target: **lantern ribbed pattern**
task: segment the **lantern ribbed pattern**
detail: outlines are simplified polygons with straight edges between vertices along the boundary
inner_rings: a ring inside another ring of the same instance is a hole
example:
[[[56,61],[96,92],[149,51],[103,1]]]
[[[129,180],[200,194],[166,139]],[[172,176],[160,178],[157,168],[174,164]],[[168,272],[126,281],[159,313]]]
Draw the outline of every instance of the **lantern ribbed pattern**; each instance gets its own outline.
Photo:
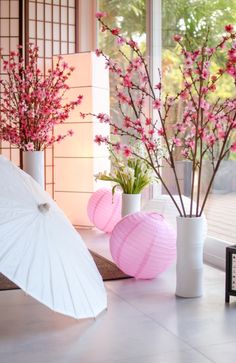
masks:
[[[107,233],[111,233],[114,227],[118,222],[121,218],[121,193],[116,192],[112,198],[112,193],[111,189],[105,188],[101,188],[92,194],[92,195],[88,202],[87,210],[88,216],[92,224],[100,230]]]
[[[174,262],[176,255],[176,234],[174,230],[165,220],[163,216],[154,212],[138,212],[127,216],[120,221],[114,228],[110,238],[110,249],[113,259],[119,268],[125,273],[138,279],[149,279],[154,278],[170,266]]]

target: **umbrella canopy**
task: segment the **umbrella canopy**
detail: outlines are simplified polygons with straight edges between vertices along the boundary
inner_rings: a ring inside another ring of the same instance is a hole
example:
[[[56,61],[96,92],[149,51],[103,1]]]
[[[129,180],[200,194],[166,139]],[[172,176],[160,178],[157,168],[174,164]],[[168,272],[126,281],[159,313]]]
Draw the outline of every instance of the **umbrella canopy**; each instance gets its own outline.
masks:
[[[95,317],[107,307],[107,299],[103,281],[91,256],[79,234],[73,227],[67,218],[47,193],[28,175],[4,157],[0,155],[0,271],[31,296],[55,311],[76,318],[82,318]]]

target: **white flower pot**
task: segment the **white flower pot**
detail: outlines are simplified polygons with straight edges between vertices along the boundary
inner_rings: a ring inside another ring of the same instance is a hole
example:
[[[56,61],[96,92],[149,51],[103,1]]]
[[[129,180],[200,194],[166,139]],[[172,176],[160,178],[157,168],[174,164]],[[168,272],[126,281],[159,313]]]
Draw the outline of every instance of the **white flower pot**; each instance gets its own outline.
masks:
[[[23,154],[23,170],[31,176],[34,180],[38,182],[43,189],[44,189],[44,151],[24,151]]]
[[[141,194],[127,194],[123,193],[122,196],[122,217],[125,217],[126,215],[134,213],[140,211],[141,207]]]
[[[177,254],[176,277],[176,295],[180,297],[190,298],[199,297],[203,294],[203,246],[206,233],[206,220],[204,216],[200,217],[195,217],[191,218],[187,217],[177,217]]]

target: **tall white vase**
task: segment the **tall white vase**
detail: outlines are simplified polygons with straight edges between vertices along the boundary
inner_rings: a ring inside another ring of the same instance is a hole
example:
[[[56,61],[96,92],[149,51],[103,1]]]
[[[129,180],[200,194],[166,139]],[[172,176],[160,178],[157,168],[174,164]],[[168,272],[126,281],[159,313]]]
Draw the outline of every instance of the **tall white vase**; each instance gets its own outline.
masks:
[[[24,151],[23,154],[23,170],[27,173],[36,181],[40,184],[40,185],[44,190],[44,180],[45,182],[44,173],[44,151]]]
[[[180,297],[190,298],[199,297],[203,294],[203,246],[206,233],[206,218],[202,216],[200,217],[195,217],[191,218],[187,217],[177,217],[177,254],[176,277],[176,295]]]
[[[127,194],[123,193],[122,196],[122,217],[125,217],[126,215],[134,213],[140,211],[141,207],[141,194]]]

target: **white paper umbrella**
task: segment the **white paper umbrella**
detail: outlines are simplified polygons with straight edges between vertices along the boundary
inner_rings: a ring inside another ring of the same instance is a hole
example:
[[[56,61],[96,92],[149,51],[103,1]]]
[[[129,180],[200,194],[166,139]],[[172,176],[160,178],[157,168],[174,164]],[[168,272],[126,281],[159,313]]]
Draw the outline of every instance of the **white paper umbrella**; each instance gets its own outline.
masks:
[[[42,190],[38,184],[28,175],[4,157],[0,155],[0,271],[30,295],[53,310],[75,318],[95,317],[107,307],[106,293],[102,279],[92,258],[79,234],[48,194]]]

